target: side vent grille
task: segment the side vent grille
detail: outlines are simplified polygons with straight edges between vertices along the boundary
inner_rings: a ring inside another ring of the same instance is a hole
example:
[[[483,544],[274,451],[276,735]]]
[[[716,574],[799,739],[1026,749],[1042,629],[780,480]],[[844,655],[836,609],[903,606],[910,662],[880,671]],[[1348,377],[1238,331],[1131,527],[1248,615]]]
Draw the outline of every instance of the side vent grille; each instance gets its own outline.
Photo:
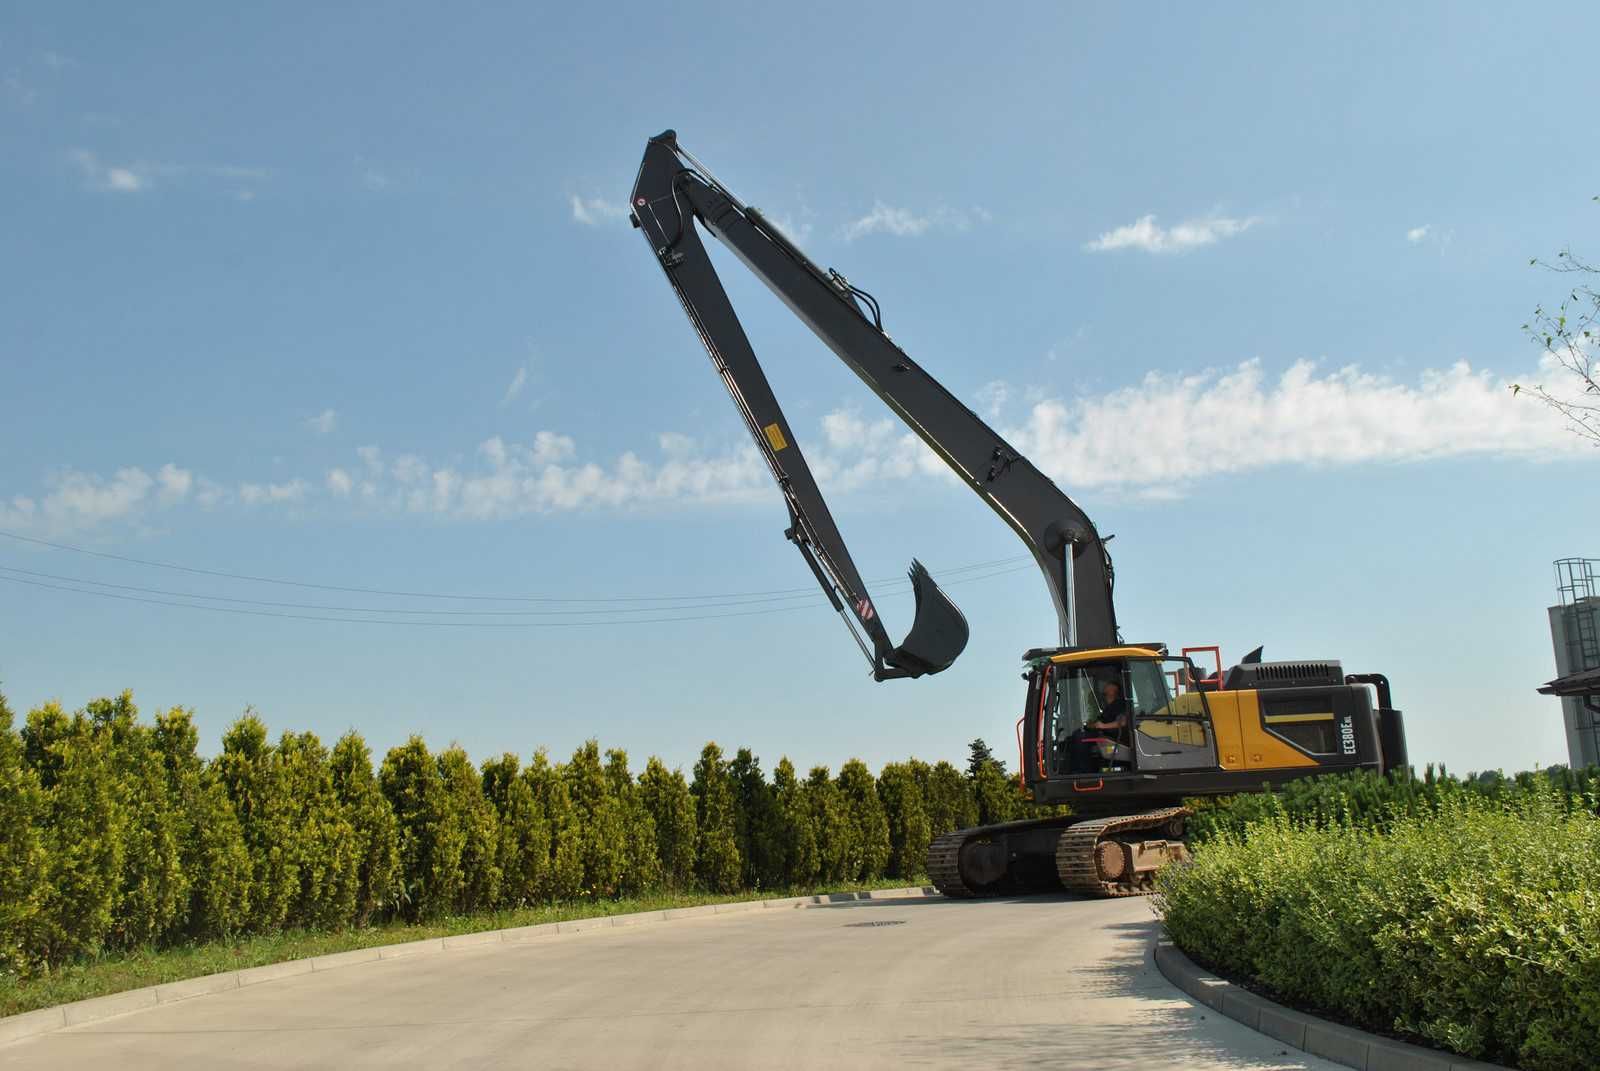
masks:
[[[1315,686],[1342,685],[1345,680],[1341,662],[1320,660],[1301,662],[1270,662],[1236,665],[1228,671],[1223,688],[1230,690],[1256,688],[1268,689]]]

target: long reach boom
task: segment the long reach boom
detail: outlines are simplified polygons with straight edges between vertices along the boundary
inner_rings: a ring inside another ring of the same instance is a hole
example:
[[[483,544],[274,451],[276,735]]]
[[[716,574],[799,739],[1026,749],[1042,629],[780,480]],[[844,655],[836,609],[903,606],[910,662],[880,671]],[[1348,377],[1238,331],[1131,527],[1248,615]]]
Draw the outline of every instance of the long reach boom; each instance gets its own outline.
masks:
[[[698,234],[696,223],[720,240],[1017,533],[1042,569],[1058,615],[1063,647],[1112,647],[1118,642],[1111,562],[1099,533],[1084,511],[992,428],[897,346],[883,330],[878,302],[833,270],[822,270],[756,209],[743,205],[680,145],[671,129],[649,140],[631,198],[632,220],[643,231],[784,495],[792,522],[785,535],[795,543],[871,663],[875,680],[935,674],[948,667],[964,648],[969,633],[964,617],[917,560],[909,570],[917,605],[913,626],[900,646],[893,645]],[[872,641],[870,651],[850,622],[852,618]]]

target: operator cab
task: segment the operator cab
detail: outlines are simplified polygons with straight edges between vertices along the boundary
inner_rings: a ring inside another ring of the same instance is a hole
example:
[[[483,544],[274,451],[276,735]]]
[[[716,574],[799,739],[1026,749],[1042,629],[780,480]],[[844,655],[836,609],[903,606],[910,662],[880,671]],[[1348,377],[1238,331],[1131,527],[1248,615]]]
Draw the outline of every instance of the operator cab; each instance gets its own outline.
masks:
[[[1029,780],[1133,774],[1142,771],[1215,768],[1216,756],[1202,687],[1216,678],[1203,677],[1189,657],[1170,658],[1160,646],[1043,652],[1030,660],[1027,722],[1034,753],[1024,758]]]

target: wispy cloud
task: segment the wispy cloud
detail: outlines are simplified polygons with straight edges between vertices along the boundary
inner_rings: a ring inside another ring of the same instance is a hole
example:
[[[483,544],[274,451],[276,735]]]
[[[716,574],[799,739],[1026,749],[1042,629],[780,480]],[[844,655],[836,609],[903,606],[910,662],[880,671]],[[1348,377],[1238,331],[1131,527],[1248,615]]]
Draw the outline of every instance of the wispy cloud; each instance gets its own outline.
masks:
[[[974,219],[981,223],[991,222],[993,216],[986,209],[976,208],[971,211],[943,208],[920,214],[909,209],[892,206],[878,199],[869,212],[845,224],[839,233],[847,242],[875,234],[885,234],[896,237],[919,237],[933,230],[966,231],[972,227]]]
[[[69,155],[82,174],[85,188],[95,192],[116,193],[131,193],[147,191],[159,181],[163,184],[185,182],[195,185],[226,183],[233,187],[233,196],[240,200],[251,200],[256,194],[247,184],[258,184],[270,178],[271,172],[264,168],[226,164],[222,165],[194,165],[143,160],[114,164],[104,161],[93,151],[78,148]]]
[[[276,503],[294,503],[302,501],[306,495],[309,486],[302,480],[297,478],[283,483],[268,483],[264,484],[248,483],[241,484],[238,490],[239,501],[247,506]]]
[[[337,425],[337,411],[329,407],[315,416],[306,419],[304,423],[308,429],[319,435],[327,435],[334,431]]]
[[[1416,244],[1421,242],[1427,238],[1431,229],[1431,225],[1427,224],[1409,229],[1406,233],[1406,240],[1410,243]]]
[[[519,397],[527,386],[529,376],[527,367],[525,365],[518,368],[504,392],[501,402],[501,406],[508,405]]]
[[[152,510],[173,507],[192,501],[203,506],[213,504],[220,489],[214,484],[170,462],[152,474],[137,466],[122,467],[108,477],[69,468],[46,475],[44,492],[39,496],[17,495],[0,502],[0,527],[60,534],[91,528],[112,522],[137,518]]]
[[[72,158],[83,174],[86,188],[96,192],[131,193],[148,189],[150,184],[149,169],[142,165],[111,165],[103,163],[94,153],[82,149],[73,151]]]
[[[1460,362],[1405,382],[1349,366],[1320,373],[1317,363],[1301,359],[1276,377],[1269,376],[1255,359],[1228,370],[1193,373],[1151,373],[1138,383],[1092,399],[1039,401],[1007,436],[1042,469],[1065,485],[1181,488],[1182,481],[1279,465],[1323,467],[1379,462],[1413,462],[1467,456],[1547,458],[1572,455],[1580,444],[1542,410],[1510,404],[1509,380]]]
[[[627,218],[629,210],[624,203],[607,198],[597,197],[584,198],[574,194],[570,196],[570,207],[573,220],[581,225],[594,226],[619,222]]]
[[[1157,254],[1179,253],[1210,245],[1242,233],[1261,222],[1260,216],[1243,218],[1212,216],[1188,220],[1167,228],[1160,227],[1153,214],[1143,216],[1134,222],[1114,229],[1085,244],[1084,248],[1092,253],[1134,249]]]
[[[1013,444],[1063,487],[1087,490],[1110,488],[1145,499],[1172,499],[1194,493],[1196,481],[1277,466],[1324,468],[1380,463],[1417,463],[1446,458],[1494,457],[1542,460],[1589,455],[1586,446],[1540,407],[1519,404],[1507,389],[1510,380],[1462,362],[1403,380],[1350,367],[1327,369],[1304,359],[1273,375],[1256,359],[1223,370],[1151,373],[1137,382],[1093,397],[1036,399],[1005,421],[1017,390],[997,381],[980,390],[980,404]],[[325,469],[320,479],[295,478],[225,487],[170,463],[153,472],[127,466],[106,476],[70,470],[48,476],[43,494],[0,500],[0,527],[61,533],[139,519],[180,506],[309,509],[319,496],[327,508],[422,514],[471,521],[560,512],[697,506],[763,501],[771,494],[770,474],[754,447],[740,439],[711,442],[674,432],[660,434],[651,447],[596,459],[568,434],[545,429],[523,443],[496,436],[481,441],[468,461],[439,464],[413,453],[360,446],[351,462]],[[880,493],[889,482],[955,479],[940,459],[896,419],[836,408],[801,439],[818,482],[829,494]]]

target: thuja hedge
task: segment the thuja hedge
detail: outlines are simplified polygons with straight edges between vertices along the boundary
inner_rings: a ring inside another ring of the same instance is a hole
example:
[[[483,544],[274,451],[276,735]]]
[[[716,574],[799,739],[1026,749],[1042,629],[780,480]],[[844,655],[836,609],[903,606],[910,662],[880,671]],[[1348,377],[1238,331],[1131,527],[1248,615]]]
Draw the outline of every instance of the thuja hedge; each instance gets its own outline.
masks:
[[[69,715],[54,702],[32,710],[20,728],[0,695],[0,970],[28,974],[106,951],[289,929],[338,929],[390,918],[413,920],[583,898],[611,898],[660,889],[701,889],[717,893],[921,875],[927,842],[946,830],[1019,816],[1025,805],[1001,766],[978,741],[966,770],[914,760],[887,764],[876,776],[859,760],[800,773],[785,757],[768,776],[747,748],[729,756],[707,743],[688,777],[653,757],[635,777],[626,752],[587,742],[561,764],[539,749],[526,764],[512,752],[475,764],[459,746],[434,751],[417,735],[376,761],[359,734],[347,733],[329,749],[312,733],[284,732],[274,743],[261,719],[249,712],[228,728],[215,758],[200,757],[193,712],[177,707],[143,721],[127,692]]]
[[[1287,783],[1271,791],[1225,798],[1195,799],[1185,802],[1196,812],[1187,824],[1191,842],[1202,843],[1225,831],[1244,838],[1252,826],[1274,816],[1319,826],[1351,824],[1385,830],[1398,818],[1435,813],[1443,804],[1464,798],[1483,800],[1492,804],[1511,806],[1534,795],[1554,800],[1563,811],[1600,812],[1600,767],[1574,770],[1561,766],[1509,776],[1492,771],[1460,779],[1429,765],[1419,777],[1408,771],[1380,775],[1370,772],[1321,776]]]
[[[1161,910],[1168,933],[1191,957],[1287,1002],[1383,1033],[1407,1035],[1462,1054],[1532,1069],[1594,1068],[1600,1027],[1600,819],[1594,815],[1593,773],[1462,782],[1444,778],[1380,788],[1375,781],[1303,790],[1299,812],[1264,797],[1245,806],[1263,812],[1241,830],[1214,824],[1189,865],[1169,868],[1158,877]],[[1375,791],[1394,794],[1364,813],[1337,801]]]

